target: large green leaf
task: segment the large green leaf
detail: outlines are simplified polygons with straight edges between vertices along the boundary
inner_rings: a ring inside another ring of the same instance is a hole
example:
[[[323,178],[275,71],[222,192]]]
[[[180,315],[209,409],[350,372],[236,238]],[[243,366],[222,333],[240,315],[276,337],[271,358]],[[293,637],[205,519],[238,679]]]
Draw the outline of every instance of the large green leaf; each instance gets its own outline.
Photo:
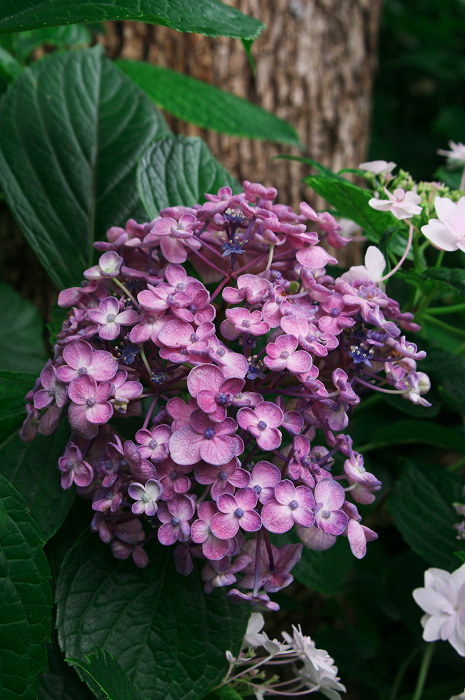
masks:
[[[19,31],[38,27],[87,22],[95,22],[117,20],[132,20],[163,25],[180,31],[200,33],[210,36],[222,35],[235,38],[254,39],[259,35],[264,26],[260,21],[244,15],[239,11],[216,0],[169,0],[94,0],[77,1],[72,0],[2,0],[0,7],[0,34]]]
[[[374,449],[386,448],[392,445],[403,444],[426,444],[457,452],[465,452],[465,438],[462,434],[451,429],[435,423],[418,420],[407,420],[393,422],[383,428],[374,435],[371,441],[360,449],[364,452]]]
[[[85,680],[89,683],[91,688],[95,688],[109,700],[143,700],[143,697],[137,687],[131,682],[114,657],[103,649],[96,648],[91,654],[87,655],[85,661],[78,659],[67,659],[68,662],[80,669]]]
[[[75,670],[65,662],[64,656],[60,650],[58,645],[57,632],[52,625],[51,640],[47,645],[48,664],[44,673],[41,677],[39,687],[38,700],[94,700],[95,696],[79,678]]]
[[[0,282],[0,294],[2,301],[2,322],[6,331],[2,335],[0,346],[0,370],[9,370],[17,372],[34,372],[39,373],[47,360],[43,336],[44,325],[39,313],[34,305],[20,296],[16,291],[7,285]]]
[[[58,611],[57,620],[60,645],[67,656],[82,657],[96,646],[103,647],[115,657],[122,669],[146,697],[152,700],[198,700],[221,681],[228,667],[225,655],[227,648],[237,655],[245,631],[249,610],[230,603],[221,590],[208,597],[203,593],[201,580],[197,570],[185,578],[174,570],[172,549],[158,545],[151,548],[149,565],[143,570],[137,569],[131,561],[119,561],[113,558],[109,548],[101,543],[97,536],[86,533],[67,554],[57,585],[56,598]]]
[[[389,510],[396,526],[405,540],[415,552],[427,560],[430,565],[451,570],[457,568],[457,558],[454,553],[458,548],[454,526],[458,518],[451,503],[462,500],[462,485],[459,479],[453,477],[444,469],[427,464],[419,465],[409,462],[397,482],[389,500]]]
[[[20,75],[23,69],[19,62],[6,50],[0,46],[0,79],[8,83],[10,82]]]
[[[8,203],[23,232],[51,277],[61,288],[81,283],[83,269],[91,264],[94,256],[93,241],[103,237],[111,225],[124,225],[127,218],[143,216],[135,184],[135,171],[138,158],[150,139],[167,134],[167,128],[157,110],[147,97],[106,58],[98,47],[92,49],[54,54],[25,70],[0,103],[0,183]]]
[[[69,425],[63,420],[57,430],[50,436],[38,436],[31,442],[23,442],[17,432],[0,445],[0,455],[1,473],[11,481],[14,486],[22,495],[40,529],[43,542],[47,541],[60,527],[72,505],[75,495],[74,488],[65,491],[61,488],[60,479],[60,473],[57,466],[58,458],[63,454],[69,435]]]
[[[91,41],[91,34],[85,26],[81,25],[69,25],[58,27],[46,27],[39,29],[4,35],[0,37],[0,46],[2,46],[13,54],[19,62],[24,62],[35,48],[45,45],[55,46],[61,48],[68,47],[89,45]]]
[[[34,386],[36,379],[36,375],[32,374],[4,371],[0,371],[0,448],[4,441],[12,435],[21,425],[26,417],[25,400],[26,395]]]
[[[465,270],[460,268],[431,268],[422,273],[422,278],[429,280],[433,280],[441,283],[442,287],[447,291],[452,291],[457,293],[464,297],[465,295]]]
[[[137,177],[140,196],[150,218],[154,218],[162,208],[179,205],[190,206],[204,202],[204,193],[215,193],[223,186],[227,185],[237,192],[241,189],[236,180],[219,164],[201,139],[177,136],[164,138],[155,142],[148,147],[140,161]]]
[[[304,182],[310,186],[332,206],[337,210],[338,215],[351,219],[362,227],[367,238],[377,244],[388,230],[399,227],[398,221],[389,213],[374,210],[368,203],[372,194],[337,176],[321,175],[312,175],[304,178]]]
[[[288,122],[245,100],[209,84],[165,68],[144,62],[123,60],[117,62],[118,67],[127,75],[160,107],[179,118],[205,128],[224,133],[245,137],[286,143],[299,146],[301,143],[294,129]]]
[[[0,475],[0,597],[2,604],[2,612],[0,624],[0,695],[3,700],[34,699],[37,695],[39,677],[47,663],[46,643],[50,630],[51,593],[47,560],[42,550],[40,533],[20,495],[4,477]]]
[[[338,539],[331,549],[324,551],[317,551],[311,550],[304,546],[301,558],[293,570],[294,577],[300,582],[311,589],[327,595],[334,595],[340,591],[351,571],[354,563],[354,559],[347,542]]]

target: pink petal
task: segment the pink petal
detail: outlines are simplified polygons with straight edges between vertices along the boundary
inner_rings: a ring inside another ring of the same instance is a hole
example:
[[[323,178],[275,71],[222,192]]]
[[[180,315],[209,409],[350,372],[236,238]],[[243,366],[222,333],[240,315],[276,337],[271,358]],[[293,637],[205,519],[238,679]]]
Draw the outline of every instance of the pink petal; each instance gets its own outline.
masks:
[[[176,431],[170,438],[169,443],[170,456],[176,464],[183,465],[192,465],[199,461],[200,457],[200,447],[204,439],[203,435],[200,435],[189,426],[185,426]]]

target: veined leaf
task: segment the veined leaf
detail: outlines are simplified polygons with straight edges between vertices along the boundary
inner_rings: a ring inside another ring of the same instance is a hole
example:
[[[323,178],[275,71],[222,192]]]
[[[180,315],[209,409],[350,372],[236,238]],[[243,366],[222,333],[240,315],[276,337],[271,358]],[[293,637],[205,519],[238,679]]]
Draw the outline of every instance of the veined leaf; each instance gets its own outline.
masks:
[[[20,495],[4,477],[0,475],[0,598],[2,602],[2,616],[0,626],[0,694],[3,700],[31,700],[37,696],[39,677],[47,663],[46,644],[50,631],[51,591],[49,582],[50,574],[46,558],[42,550],[40,533]]]
[[[217,0],[197,0],[193,3],[189,0],[136,0],[88,0],[78,2],[69,0],[2,0],[0,7],[0,34],[56,25],[119,20],[131,20],[163,25],[179,31],[200,33],[209,36],[225,36],[244,39],[256,39],[265,26],[260,22]]]
[[[73,658],[67,659],[68,663],[80,669],[85,680],[89,683],[92,688],[96,688],[101,693],[103,693],[108,700],[143,700],[143,697],[137,687],[131,682],[114,657],[103,649],[96,648],[91,654],[87,655],[85,661]]]
[[[0,183],[12,212],[39,259],[60,288],[80,284],[83,272],[94,260],[93,241],[103,237],[111,225],[124,225],[127,218],[144,216],[136,189],[135,172],[138,158],[151,139],[169,132],[158,112],[145,95],[108,60],[98,48],[54,54],[25,70],[4,97],[0,106]]]
[[[150,218],[156,217],[161,209],[171,206],[181,205],[188,206],[203,202],[205,193],[216,193],[221,186],[229,185],[233,191],[240,192],[240,187],[236,180],[218,163],[201,139],[177,136],[164,138],[151,144],[142,156],[137,173],[138,186],[141,199]]]
[[[166,68],[139,61],[122,60],[117,62],[118,67],[142,89],[155,104],[181,119],[204,128],[227,134],[285,143],[301,146],[301,142],[292,126],[284,120],[250,102],[209,84]]]
[[[144,696],[153,700],[198,700],[221,682],[228,667],[225,655],[227,648],[237,655],[245,632],[249,611],[228,601],[222,590],[206,597],[197,569],[186,578],[175,572],[171,549],[157,544],[149,549],[150,562],[144,570],[137,569],[131,561],[119,561],[112,556],[109,548],[101,543],[96,535],[86,533],[69,552],[63,564],[57,585],[56,598],[58,610],[57,621],[60,645],[67,656],[81,657],[96,647],[105,647]]]

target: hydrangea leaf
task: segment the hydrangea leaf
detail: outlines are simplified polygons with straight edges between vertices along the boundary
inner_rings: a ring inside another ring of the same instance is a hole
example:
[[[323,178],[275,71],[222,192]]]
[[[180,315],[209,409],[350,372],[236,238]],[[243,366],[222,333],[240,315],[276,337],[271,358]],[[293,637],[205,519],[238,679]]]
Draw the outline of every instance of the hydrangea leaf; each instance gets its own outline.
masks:
[[[96,697],[79,678],[75,670],[65,662],[64,656],[59,648],[56,630],[52,625],[51,639],[47,646],[48,664],[46,669],[40,680],[38,696],[38,700],[92,700]],[[53,571],[53,563],[51,567]]]
[[[88,683],[108,700],[143,700],[143,697],[138,688],[131,682],[126,674],[113,656],[104,649],[96,648],[91,654],[87,655],[85,661],[78,659],[71,658],[66,661],[81,670],[81,674]]]
[[[200,33],[209,36],[225,36],[253,40],[258,36],[264,27],[261,22],[217,0],[198,0],[194,3],[187,0],[118,0],[75,2],[75,0],[53,0],[53,4],[46,0],[23,0],[19,3],[15,0],[2,0],[0,11],[0,34],[19,31],[38,27],[87,22],[99,22],[117,20],[131,20],[162,25],[180,31]]]
[[[374,435],[369,444],[359,448],[363,452],[367,452],[368,450],[386,448],[392,445],[403,444],[426,444],[453,451],[460,452],[465,452],[465,437],[459,433],[454,431],[439,424],[417,420],[400,421],[392,422],[384,427]]]
[[[23,442],[17,432],[12,435],[0,445],[0,461],[2,474],[9,479],[14,486],[22,495],[40,529],[42,541],[46,541],[56,532],[63,522],[75,498],[74,488],[66,491],[61,488],[60,479],[60,473],[57,466],[58,458],[63,454],[69,435],[69,425],[63,420],[57,430],[51,436],[43,436],[39,435],[31,442]]]
[[[340,591],[351,571],[354,563],[354,559],[347,542],[338,538],[335,544],[329,549],[325,551],[314,551],[304,546],[301,558],[293,570],[293,574],[299,582],[310,588],[326,595],[334,595]]]
[[[142,156],[137,173],[138,186],[141,199],[150,218],[156,217],[161,209],[178,205],[191,206],[199,202],[204,202],[204,193],[216,193],[221,186],[229,185],[234,192],[240,191],[240,187],[236,180],[219,164],[201,139],[177,136],[163,138],[150,145]]]
[[[396,220],[390,213],[377,211],[370,207],[368,202],[372,195],[368,192],[337,176],[319,175],[312,175],[304,178],[304,182],[336,209],[339,216],[351,219],[362,227],[367,238],[372,242],[379,243],[386,231],[397,227]]]
[[[286,121],[250,102],[202,81],[190,77],[169,69],[139,61],[122,60],[117,62],[118,67],[136,83],[157,105],[178,118],[207,129],[248,138],[266,140],[300,146],[300,141],[293,127]]]
[[[46,643],[50,630],[50,617],[52,598],[49,580],[50,574],[46,558],[42,550],[41,535],[21,496],[4,477],[0,474],[0,598],[2,602],[2,617],[0,625],[0,695],[3,700],[32,699],[37,697],[39,678],[47,663]]]
[[[463,358],[446,351],[447,350],[434,347],[428,350],[427,356],[422,362],[422,367],[430,377],[433,385],[436,385],[441,399],[444,404],[451,409],[460,413],[465,410],[465,362]]]
[[[245,632],[249,610],[230,603],[222,590],[207,597],[203,592],[200,576],[196,570],[186,578],[174,570],[172,549],[156,545],[149,549],[150,562],[144,570],[137,569],[131,561],[120,561],[113,558],[109,547],[102,544],[97,536],[85,533],[69,552],[63,564],[57,584],[56,599],[58,611],[57,618],[60,645],[67,656],[82,657],[96,646],[103,647],[114,656],[123,670],[144,695],[153,700],[197,700],[221,682],[228,667],[225,655],[227,648],[237,655]]]
[[[23,70],[23,68],[17,60],[6,50],[0,46],[0,80],[4,81],[8,84],[10,82],[20,75]]]
[[[92,38],[90,32],[84,25],[72,25],[57,27],[45,27],[38,29],[0,36],[0,45],[11,52],[20,63],[24,62],[36,48],[44,45],[55,46],[60,48],[82,46],[89,45]]]
[[[103,238],[108,226],[123,225],[128,218],[144,216],[135,185],[136,162],[151,139],[167,134],[168,130],[161,116],[147,97],[106,58],[99,47],[94,48],[54,54],[24,70],[5,96],[0,106],[0,183],[8,203],[19,225],[41,262],[59,287],[66,287],[81,283],[82,273],[95,259],[94,239]]]
[[[6,371],[0,371],[0,447],[6,439],[10,437],[22,424],[26,416],[25,403],[25,396],[34,386],[36,379],[36,374],[21,373]]]
[[[396,526],[413,551],[424,558],[430,565],[449,570],[457,569],[457,559],[454,553],[457,549],[454,525],[457,521],[457,516],[452,505],[453,502],[461,502],[462,492],[462,484],[444,469],[427,464],[418,465],[412,462],[408,462],[389,499],[389,510]]]
[[[227,685],[217,689],[205,696],[204,700],[241,700],[242,696],[237,693],[231,686]]]
[[[43,337],[43,322],[38,311],[34,305],[20,296],[13,288],[0,282],[0,293],[3,305],[2,312],[2,325],[8,332],[2,333],[2,342],[0,346],[0,370],[9,370],[17,372],[40,372],[47,359]]]
[[[440,283],[445,291],[452,291],[459,294],[460,296],[465,297],[465,270],[458,268],[433,268],[422,272],[422,278],[429,280],[433,280]]]

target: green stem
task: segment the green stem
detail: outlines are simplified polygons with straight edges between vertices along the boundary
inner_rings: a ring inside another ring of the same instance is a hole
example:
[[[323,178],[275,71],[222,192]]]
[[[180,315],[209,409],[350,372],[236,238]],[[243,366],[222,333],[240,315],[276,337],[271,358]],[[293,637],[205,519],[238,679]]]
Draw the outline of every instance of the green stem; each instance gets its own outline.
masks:
[[[423,319],[432,325],[447,331],[448,332],[465,338],[465,331],[459,328],[450,325],[441,321],[433,316],[429,316],[428,314],[424,314]]]
[[[465,466],[465,457],[463,457],[458,460],[450,465],[446,468],[448,472],[454,473],[459,470],[463,467]]]
[[[428,310],[428,314],[436,315],[440,315],[452,313],[465,310],[465,303],[461,303],[445,307],[430,307]]]
[[[126,286],[119,281],[116,277],[112,278],[111,278],[114,283],[121,288],[126,295],[133,303],[135,307],[139,307],[139,305],[137,301],[134,297],[129,291]]]
[[[435,644],[431,642],[426,645],[423,655],[416,686],[412,700],[421,700],[422,694],[426,680]]]
[[[458,356],[460,356],[464,351],[465,353],[465,342],[462,342],[452,353]]]
[[[445,252],[446,251],[441,250],[438,255],[435,265],[436,268],[441,267],[442,262]]]
[[[407,670],[419,650],[418,648],[414,649],[400,665],[392,685],[391,693],[388,700],[394,700],[396,699],[404,677]]]

